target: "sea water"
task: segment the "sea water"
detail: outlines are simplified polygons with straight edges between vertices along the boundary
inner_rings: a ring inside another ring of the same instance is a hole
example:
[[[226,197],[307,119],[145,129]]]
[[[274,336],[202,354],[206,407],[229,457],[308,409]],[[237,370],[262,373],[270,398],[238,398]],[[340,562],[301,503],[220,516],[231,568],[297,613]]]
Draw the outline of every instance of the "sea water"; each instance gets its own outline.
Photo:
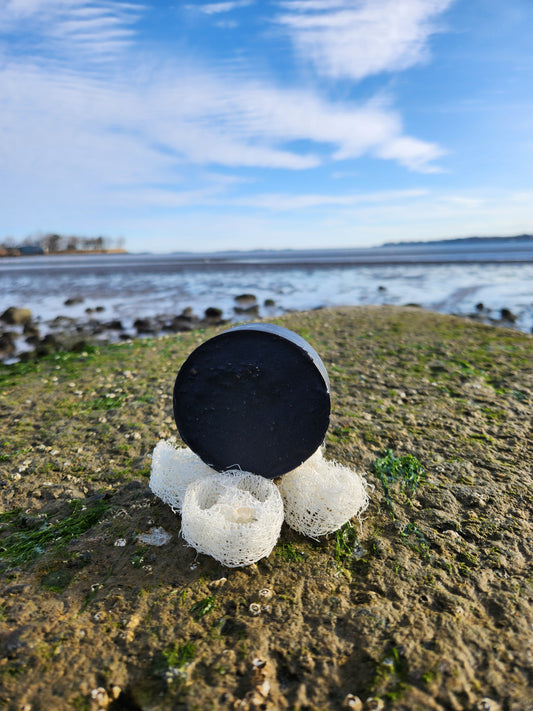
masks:
[[[178,315],[188,306],[200,317],[209,306],[220,307],[226,320],[243,319],[235,310],[235,297],[243,293],[253,294],[257,299],[260,317],[275,316],[289,310],[302,310],[333,306],[368,304],[415,304],[438,312],[469,315],[480,303],[496,320],[504,307],[516,315],[518,328],[529,333],[533,327],[533,243],[480,246],[405,245],[371,249],[335,250],[232,252],[209,254],[152,254],[41,256],[0,259],[0,313],[10,305],[28,308],[42,325],[60,315],[87,319],[86,309],[104,308],[102,312],[90,315],[104,321],[120,319],[125,330],[131,329],[135,318],[159,315]],[[65,300],[80,296],[82,302],[66,307]],[[264,306],[266,300],[274,301],[274,306]]]

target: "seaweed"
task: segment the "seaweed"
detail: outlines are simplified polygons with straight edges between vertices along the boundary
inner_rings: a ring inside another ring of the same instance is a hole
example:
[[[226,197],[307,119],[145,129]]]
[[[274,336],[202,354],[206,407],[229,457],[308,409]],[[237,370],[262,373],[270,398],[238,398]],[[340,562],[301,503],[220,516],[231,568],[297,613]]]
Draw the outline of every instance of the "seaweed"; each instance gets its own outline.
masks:
[[[424,468],[417,458],[410,454],[398,456],[390,449],[387,449],[384,456],[375,460],[373,465],[374,471],[382,484],[387,504],[394,518],[395,514],[392,498],[392,487],[397,488],[405,497],[410,502],[414,494],[418,487],[426,481],[426,473]]]
[[[190,610],[193,614],[195,621],[198,621],[204,616],[210,612],[213,611],[216,606],[215,597],[209,596],[195,603],[191,606]]]
[[[10,521],[10,528],[16,527],[18,529],[0,541],[0,560],[7,561],[15,565],[29,564],[45,553],[47,549],[51,548],[55,549],[86,532],[96,524],[108,510],[109,504],[104,501],[98,501],[88,507],[80,500],[75,500],[69,503],[70,511],[69,515],[61,519],[55,519],[51,516],[29,516],[16,512],[6,512],[3,516],[3,521]]]

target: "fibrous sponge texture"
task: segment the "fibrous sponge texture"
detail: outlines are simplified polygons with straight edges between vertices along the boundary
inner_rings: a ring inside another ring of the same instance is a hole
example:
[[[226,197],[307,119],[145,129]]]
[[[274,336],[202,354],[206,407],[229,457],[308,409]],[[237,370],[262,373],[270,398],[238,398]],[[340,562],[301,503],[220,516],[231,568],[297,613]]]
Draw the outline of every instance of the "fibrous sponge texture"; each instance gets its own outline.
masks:
[[[214,473],[189,485],[183,499],[182,514],[182,534],[186,541],[198,551],[209,555],[229,567],[245,566],[269,555],[277,542],[284,516],[282,499],[276,486],[272,481],[253,474],[237,471]]]
[[[173,440],[160,440],[154,449],[152,456],[152,467],[149,485],[152,492],[171,507],[174,512],[181,512],[184,494],[189,484],[202,477],[213,475],[213,470],[188,448],[178,448]]]
[[[319,449],[315,454],[300,466],[279,479],[279,488],[284,502],[285,520],[289,526],[299,532],[312,537],[318,537],[335,531],[353,517],[359,515],[369,504],[365,481],[359,473],[334,461],[326,461]]]
[[[283,519],[296,531],[315,538],[333,532],[366,509],[368,505],[367,485],[362,475],[344,465],[323,459],[320,449],[297,468],[274,481],[252,473],[236,470],[217,472],[208,466],[188,448],[178,448],[173,440],[159,442],[153,452],[150,485],[152,492],[182,515],[182,534],[187,543],[199,552],[210,555],[228,567],[237,567],[251,564],[270,554],[279,536]]]

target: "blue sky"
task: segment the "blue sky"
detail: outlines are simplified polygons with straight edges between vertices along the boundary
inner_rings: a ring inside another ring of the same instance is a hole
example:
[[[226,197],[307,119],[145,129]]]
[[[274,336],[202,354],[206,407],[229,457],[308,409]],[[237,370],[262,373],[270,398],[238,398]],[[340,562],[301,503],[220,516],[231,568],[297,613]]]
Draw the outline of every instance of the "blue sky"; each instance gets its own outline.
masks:
[[[533,232],[533,3],[529,0],[237,0],[213,2],[42,0],[0,0],[0,236],[23,237],[38,230],[125,238],[127,249],[138,251],[370,246],[388,241]]]

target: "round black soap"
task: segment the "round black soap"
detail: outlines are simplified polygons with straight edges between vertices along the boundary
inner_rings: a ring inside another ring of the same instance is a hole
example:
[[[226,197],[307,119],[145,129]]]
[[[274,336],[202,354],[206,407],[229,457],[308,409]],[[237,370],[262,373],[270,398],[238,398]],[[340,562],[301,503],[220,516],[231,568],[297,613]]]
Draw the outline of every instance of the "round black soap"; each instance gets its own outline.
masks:
[[[322,443],[329,423],[330,407],[329,381],[326,369],[316,351],[302,338],[290,330],[273,325],[253,323],[235,327],[204,342],[188,358],[177,375],[173,397],[174,416],[182,439],[205,463],[217,470],[240,469],[274,479],[292,470],[312,455]]]

